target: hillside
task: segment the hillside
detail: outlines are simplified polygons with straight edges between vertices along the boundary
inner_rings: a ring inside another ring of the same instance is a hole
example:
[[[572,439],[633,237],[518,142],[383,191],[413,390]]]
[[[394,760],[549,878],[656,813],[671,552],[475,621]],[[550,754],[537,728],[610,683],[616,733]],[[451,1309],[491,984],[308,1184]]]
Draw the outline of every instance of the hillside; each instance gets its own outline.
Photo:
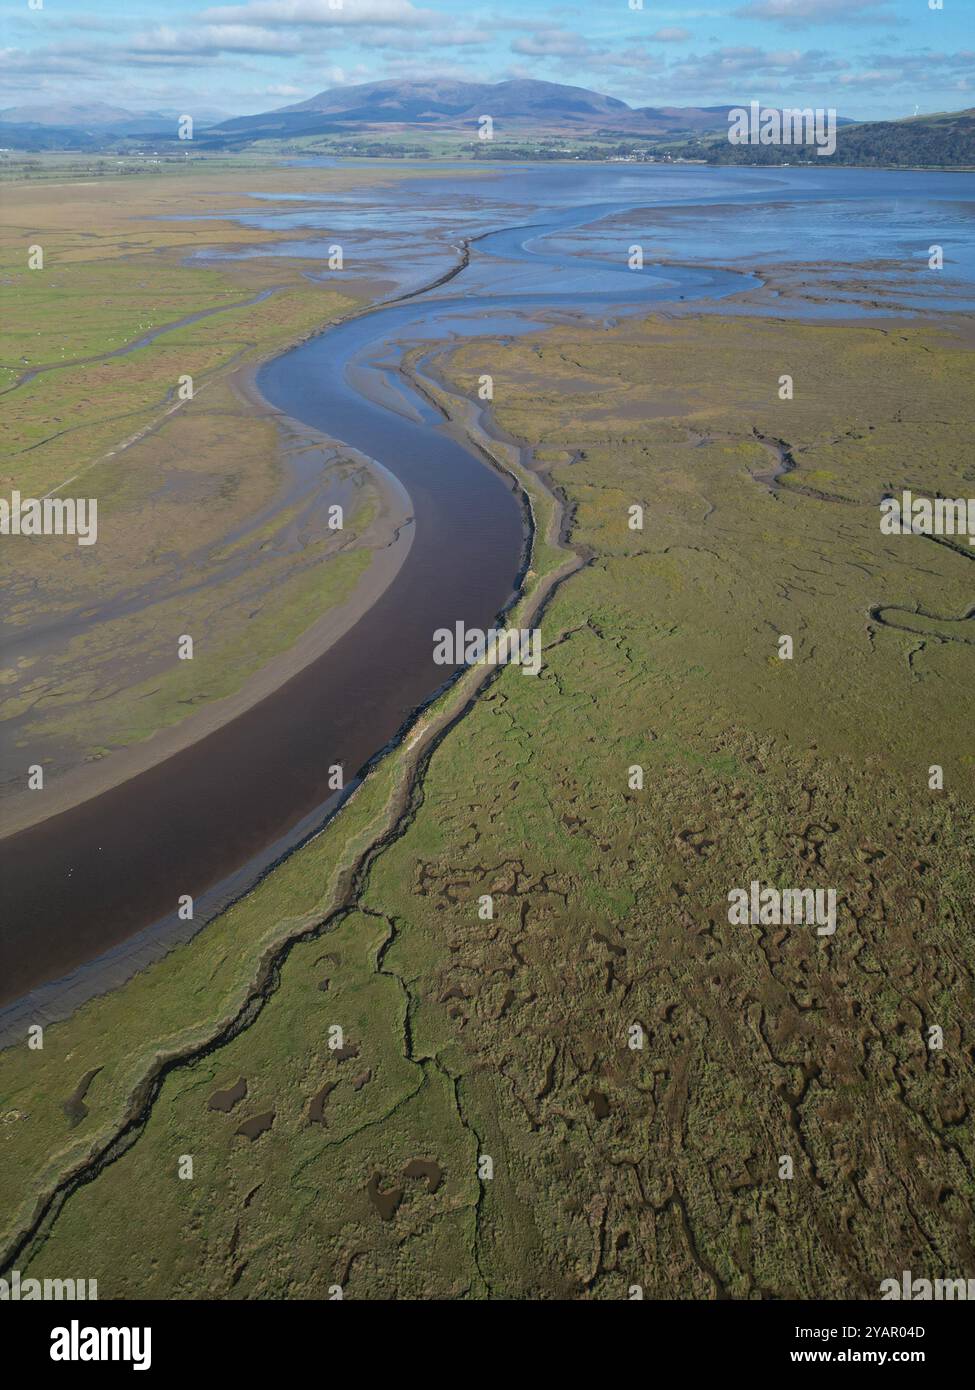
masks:
[[[807,159],[812,162],[843,166],[925,168],[975,168],[975,107],[958,112],[906,118],[898,121],[852,123],[838,128],[836,153],[828,158],[818,156],[814,151],[784,151],[781,146],[762,146],[732,145],[721,135],[712,134],[668,146],[667,152],[674,158],[702,158],[713,164],[778,165],[786,159],[794,163]]]
[[[892,122],[877,122],[857,124],[839,132],[836,162],[855,165],[896,164],[915,167],[933,165],[975,167],[975,107],[957,113],[944,113]]]

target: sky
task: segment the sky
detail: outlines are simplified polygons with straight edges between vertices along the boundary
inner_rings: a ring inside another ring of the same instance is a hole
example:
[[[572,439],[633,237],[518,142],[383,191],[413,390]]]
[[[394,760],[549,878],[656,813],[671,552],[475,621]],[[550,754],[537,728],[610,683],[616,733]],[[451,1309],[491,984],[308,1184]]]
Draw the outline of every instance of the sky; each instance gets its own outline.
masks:
[[[244,0],[234,3],[192,0],[0,0],[0,107],[52,102],[103,102],[137,111],[248,114],[298,102],[326,88],[381,80],[437,77],[490,82],[525,76],[588,87],[636,105],[778,104],[827,106],[856,119],[888,118],[975,106],[975,0],[902,0],[585,0],[578,4],[541,0]]]

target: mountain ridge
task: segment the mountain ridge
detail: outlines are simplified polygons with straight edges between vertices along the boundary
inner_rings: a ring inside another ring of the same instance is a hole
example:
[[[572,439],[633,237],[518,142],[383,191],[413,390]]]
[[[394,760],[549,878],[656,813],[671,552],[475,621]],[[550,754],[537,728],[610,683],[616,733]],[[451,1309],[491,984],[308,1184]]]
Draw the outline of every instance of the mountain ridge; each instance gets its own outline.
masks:
[[[663,134],[720,128],[726,122],[728,106],[700,107],[632,107],[622,100],[582,87],[531,79],[513,79],[498,83],[475,83],[452,80],[401,81],[392,80],[326,89],[301,102],[221,123],[211,133],[219,137],[239,137],[245,133],[266,130],[304,134],[346,132],[352,127],[475,129],[481,116],[489,116],[498,124],[520,132],[529,121],[533,130],[593,133],[607,128],[624,134]]]

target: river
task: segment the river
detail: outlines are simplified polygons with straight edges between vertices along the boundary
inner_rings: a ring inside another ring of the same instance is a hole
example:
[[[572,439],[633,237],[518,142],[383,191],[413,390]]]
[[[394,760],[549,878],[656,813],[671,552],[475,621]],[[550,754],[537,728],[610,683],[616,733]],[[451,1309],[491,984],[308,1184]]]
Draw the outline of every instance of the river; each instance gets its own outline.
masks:
[[[879,174],[871,171],[665,169],[654,166],[514,166],[475,180],[454,171],[292,208],[286,197],[268,198],[268,213],[242,213],[239,221],[302,233],[277,254],[320,255],[338,233],[353,264],[381,267],[404,298],[347,320],[264,365],[257,386],[275,408],[380,462],[410,494],[415,534],[406,561],[379,600],[330,651],[247,712],[182,752],[91,800],[0,841],[4,909],[0,944],[0,1037],[29,1017],[57,1016],[110,980],[120,979],[202,925],[324,822],[340,801],[328,784],[330,766],[343,764],[348,787],[451,673],[432,660],[434,630],[457,623],[487,629],[513,596],[524,558],[525,518],[511,482],[451,437],[439,415],[396,368],[405,346],[472,334],[501,338],[579,313],[600,321],[661,306],[680,313],[690,305],[712,310],[763,288],[762,265],[786,254],[791,235],[810,270],[841,253],[861,277],[869,264],[901,313],[940,307],[945,292],[918,281],[919,254],[940,236],[948,245],[953,308],[975,283],[972,225],[975,183],[971,176]],[[447,282],[422,290],[459,259],[461,239],[470,239],[470,262]],[[179,922],[175,908],[182,893],[195,899],[194,923]],[[645,246],[646,267],[635,274],[626,255],[632,242]],[[785,312],[780,290],[773,301],[749,301],[749,312]],[[789,312],[822,313],[799,297]],[[860,301],[843,312],[882,312]]]

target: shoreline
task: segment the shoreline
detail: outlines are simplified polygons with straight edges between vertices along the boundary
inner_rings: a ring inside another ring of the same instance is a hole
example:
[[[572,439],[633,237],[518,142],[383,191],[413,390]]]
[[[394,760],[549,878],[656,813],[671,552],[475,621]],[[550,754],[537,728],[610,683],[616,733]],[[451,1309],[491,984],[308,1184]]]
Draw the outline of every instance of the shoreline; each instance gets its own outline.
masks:
[[[25,790],[0,802],[0,841],[94,799],[190,747],[256,705],[328,651],[368,612],[395,579],[413,544],[412,503],[404,486],[379,462],[341,444],[344,453],[366,468],[379,494],[381,510],[354,548],[364,545],[372,551],[372,560],[349,598],[332,607],[310,625],[295,644],[255,672],[233,693],[218,699],[174,725],[156,731],[149,738],[120,749],[99,761],[75,767],[47,787],[42,810],[38,798]],[[255,381],[263,360],[232,371],[228,380],[259,413],[279,421],[283,426],[309,434],[311,429],[276,410],[262,395]],[[333,449],[336,443],[321,435],[321,448]]]

